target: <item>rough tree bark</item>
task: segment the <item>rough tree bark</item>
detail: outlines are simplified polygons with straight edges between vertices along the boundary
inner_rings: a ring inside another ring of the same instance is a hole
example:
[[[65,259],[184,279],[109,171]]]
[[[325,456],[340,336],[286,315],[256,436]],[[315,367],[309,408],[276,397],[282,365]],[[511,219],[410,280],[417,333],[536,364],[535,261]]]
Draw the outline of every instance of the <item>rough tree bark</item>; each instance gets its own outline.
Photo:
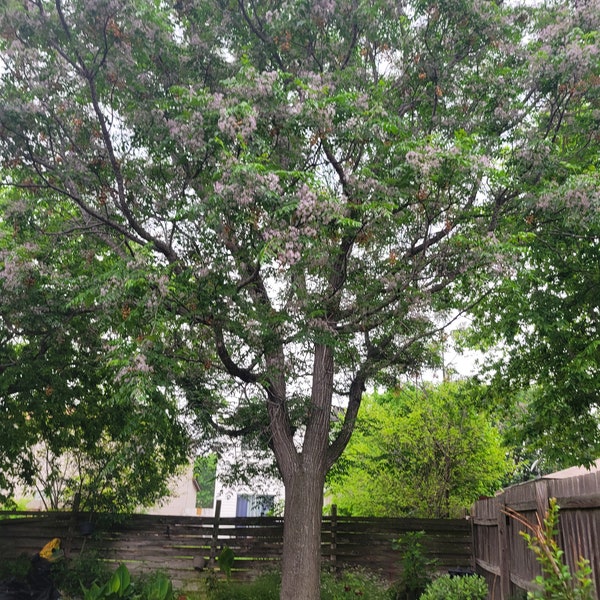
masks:
[[[327,454],[333,390],[333,349],[324,345],[315,346],[311,400],[306,430],[303,435],[301,451],[289,453],[290,433],[285,441],[285,436],[275,435],[275,452],[284,481],[285,491],[285,514],[283,547],[281,600],[318,600],[320,596],[321,544],[321,525],[324,483],[327,470]],[[272,427],[277,427],[273,420]]]

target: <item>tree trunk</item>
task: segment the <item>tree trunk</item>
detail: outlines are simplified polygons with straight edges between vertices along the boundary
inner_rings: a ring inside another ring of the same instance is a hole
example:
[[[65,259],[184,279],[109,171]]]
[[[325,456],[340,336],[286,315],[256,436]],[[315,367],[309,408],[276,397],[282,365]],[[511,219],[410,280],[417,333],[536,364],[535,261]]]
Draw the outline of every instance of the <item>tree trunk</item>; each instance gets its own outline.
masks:
[[[275,401],[270,403],[271,426],[277,460],[283,477],[285,489],[285,500],[281,600],[320,600],[321,544],[321,529],[324,482],[328,467],[328,448],[333,386],[333,348],[318,343],[315,348],[310,406],[300,453],[295,450],[288,422],[282,418],[280,407]],[[281,434],[287,431],[287,436]]]
[[[320,596],[321,545],[321,527],[323,500],[324,468],[314,468],[314,465],[302,465],[285,479],[285,510],[283,547],[281,600],[318,600]]]

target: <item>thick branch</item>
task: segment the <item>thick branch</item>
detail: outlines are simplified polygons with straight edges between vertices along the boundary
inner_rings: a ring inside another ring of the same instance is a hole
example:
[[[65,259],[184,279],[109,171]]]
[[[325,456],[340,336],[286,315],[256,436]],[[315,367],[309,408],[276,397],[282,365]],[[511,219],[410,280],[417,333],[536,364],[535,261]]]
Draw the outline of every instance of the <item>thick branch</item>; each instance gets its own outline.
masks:
[[[365,386],[366,379],[364,371],[360,370],[355,376],[351,384],[349,392],[349,399],[342,427],[337,436],[330,445],[327,451],[326,462],[326,467],[328,471],[341,455],[348,443],[354,430],[358,413],[360,407]]]
[[[214,333],[216,350],[219,358],[227,371],[230,375],[246,383],[258,383],[262,380],[264,383],[265,379],[264,375],[259,375],[249,369],[239,367],[233,360],[227,349],[222,328],[219,324],[212,323],[211,326]]]

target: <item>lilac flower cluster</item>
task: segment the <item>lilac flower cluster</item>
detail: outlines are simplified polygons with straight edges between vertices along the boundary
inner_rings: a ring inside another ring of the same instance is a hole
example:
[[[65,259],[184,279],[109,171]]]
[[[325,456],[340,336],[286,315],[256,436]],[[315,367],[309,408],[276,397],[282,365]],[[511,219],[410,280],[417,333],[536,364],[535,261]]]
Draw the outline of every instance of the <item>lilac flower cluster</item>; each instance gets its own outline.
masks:
[[[566,5],[558,17],[539,32],[537,39],[539,48],[531,63],[531,74],[535,77],[546,76],[554,79],[558,74],[562,84],[574,85],[583,80],[593,71],[598,59],[600,52],[597,36],[589,36],[587,32],[597,32],[600,28],[600,0],[587,0],[577,3],[572,7]]]
[[[213,185],[213,190],[216,196],[229,203],[233,203],[240,207],[246,207],[252,205],[259,206],[262,198],[272,195],[278,196],[283,193],[278,176],[274,173],[260,173],[253,171],[241,169],[237,164],[238,172],[228,176],[223,180],[216,181]],[[236,165],[232,164],[228,166],[230,170],[236,169]]]
[[[416,150],[407,151],[405,158],[407,163],[423,176],[427,177],[431,171],[437,169],[441,166],[440,154],[440,150],[430,145],[425,145],[425,146]]]
[[[337,4],[336,0],[314,0],[312,3],[311,10],[312,14],[318,19],[324,20],[331,16],[331,15],[335,14]]]
[[[584,174],[577,176],[573,176],[561,185],[555,182],[549,186],[537,201],[536,208],[543,211],[560,212],[566,220],[575,228],[582,227],[587,228],[591,221],[597,221],[600,208],[600,188],[597,175]]]
[[[134,356],[132,361],[128,364],[121,368],[115,376],[115,381],[129,381],[133,379],[135,375],[151,373],[154,369],[147,362],[147,357],[142,352],[138,352]]]
[[[21,255],[11,251],[4,250],[0,251],[0,280],[5,291],[13,292],[22,290],[24,280],[31,280],[33,275],[39,273],[40,267],[31,255],[37,250],[37,246],[31,242],[27,242],[21,246]]]
[[[296,264],[302,257],[303,251],[311,239],[316,239],[323,224],[328,224],[334,217],[334,208],[332,203],[319,196],[317,192],[304,182],[300,186],[294,195],[295,209],[290,218],[277,218],[269,220],[269,226],[264,229],[263,234],[264,240],[277,250],[277,261],[283,266]]]

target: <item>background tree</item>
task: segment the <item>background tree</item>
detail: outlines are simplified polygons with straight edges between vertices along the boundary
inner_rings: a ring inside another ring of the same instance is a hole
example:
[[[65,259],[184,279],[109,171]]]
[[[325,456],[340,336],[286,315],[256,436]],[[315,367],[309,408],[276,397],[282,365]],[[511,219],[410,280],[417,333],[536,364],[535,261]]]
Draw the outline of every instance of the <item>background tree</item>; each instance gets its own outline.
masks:
[[[161,357],[159,350],[142,358],[133,347],[130,355],[123,355],[124,343],[131,346],[142,318],[145,324],[153,312],[146,272],[121,281],[118,294],[102,294],[103,279],[115,276],[112,260],[103,247],[60,233],[70,207],[56,203],[50,208],[41,201],[36,206],[28,205],[24,195],[3,195],[0,199],[0,254],[2,265],[0,284],[0,394],[2,407],[0,465],[0,488],[9,496],[15,483],[40,490],[51,508],[70,507],[83,510],[132,510],[140,505],[150,505],[168,492],[167,479],[188,459],[189,435],[177,398],[165,387],[160,387],[159,367],[155,374],[152,362]],[[94,304],[82,303],[80,298],[94,293]],[[113,352],[115,339],[119,338],[119,354]]]
[[[203,426],[234,427],[236,434],[260,428],[275,456],[286,490],[281,598],[314,599],[319,596],[320,524],[324,478],[349,441],[367,381],[418,368],[433,358],[426,340],[441,328],[444,308],[465,309],[500,267],[503,220],[536,188],[532,182],[552,170],[553,140],[592,99],[595,39],[587,34],[598,14],[591,0],[568,8],[586,27],[570,31],[573,52],[557,52],[555,46],[565,31],[538,30],[537,17],[554,18],[552,7],[526,8],[465,0],[398,2],[307,2],[181,1],[174,5],[114,0],[8,0],[1,7],[0,151],[5,185],[20,192],[35,221],[37,236],[53,234],[93,249],[92,266],[104,276],[87,278],[79,292],[69,296],[69,307],[104,315],[98,339],[109,337],[113,362],[139,373],[152,363],[158,393],[182,391]],[[121,329],[101,309],[103,297],[122,298],[129,289],[132,301],[121,305]],[[345,420],[330,439],[332,403],[345,404]],[[258,400],[267,419],[240,420]],[[553,72],[568,74],[567,96]],[[51,232],[45,228],[48,215],[63,223]],[[153,315],[147,311],[146,297],[155,298]],[[239,399],[228,409],[222,398]]]
[[[197,493],[196,506],[203,508],[212,508],[214,504],[215,487],[217,464],[218,459],[216,454],[210,454],[205,456],[198,456],[194,461],[194,477],[198,484],[199,490]]]
[[[353,437],[343,455],[330,472],[326,488],[332,503],[336,503],[340,511],[353,515],[384,516],[409,516],[444,518],[461,516],[480,495],[493,494],[513,468],[500,434],[482,405],[480,393],[467,384],[456,382],[418,388],[409,386],[385,393],[367,397],[362,403]]]
[[[498,344],[502,352],[495,352],[496,359],[487,364],[491,374],[492,392],[499,398],[512,400],[505,404],[504,411],[511,414],[512,434],[515,443],[521,443],[538,453],[552,464],[565,467],[577,464],[591,464],[600,454],[600,438],[597,408],[599,399],[597,385],[600,374],[600,348],[598,340],[600,321],[600,268],[599,226],[596,189],[584,197],[594,203],[592,210],[580,209],[576,222],[562,210],[557,212],[537,211],[531,217],[531,232],[522,240],[521,251],[511,278],[498,285],[478,311],[478,318],[473,325],[474,339],[481,343],[483,337],[488,348]]]
[[[600,69],[595,55],[600,19],[595,3],[585,3],[581,11],[559,5],[550,13],[537,43],[538,59],[548,61],[538,85],[552,91],[548,112],[540,114],[540,123],[549,129],[523,181],[523,214],[514,221],[510,268],[477,308],[471,332],[471,342],[490,352],[488,367],[493,393],[503,402],[513,441],[547,469],[590,464],[600,456],[600,431],[598,420],[598,382],[600,375],[600,208],[598,125],[600,112]],[[569,108],[584,95],[586,100],[574,112]],[[568,60],[571,55],[578,55],[575,62]]]

